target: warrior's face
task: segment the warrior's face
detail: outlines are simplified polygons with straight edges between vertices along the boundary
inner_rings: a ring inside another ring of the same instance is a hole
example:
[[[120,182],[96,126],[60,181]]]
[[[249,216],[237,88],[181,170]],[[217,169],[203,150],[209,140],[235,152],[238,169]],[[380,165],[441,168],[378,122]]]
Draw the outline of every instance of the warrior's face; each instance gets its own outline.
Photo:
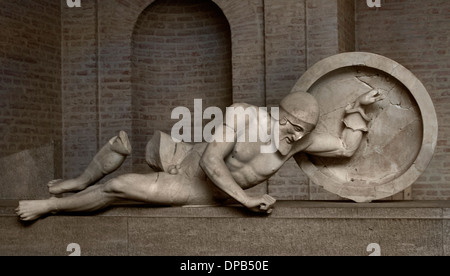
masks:
[[[280,122],[279,120],[280,127],[279,132],[280,140],[278,149],[280,153],[284,156],[288,155],[291,151],[295,144],[307,135],[313,130],[313,126],[303,122],[289,114],[281,109],[280,112]]]
[[[303,138],[314,130],[319,120],[320,112],[318,102],[311,94],[302,92],[297,92],[290,94],[283,99],[280,104],[279,125],[280,125],[279,134],[279,140],[278,151],[284,156],[289,155],[296,144],[300,142]]]

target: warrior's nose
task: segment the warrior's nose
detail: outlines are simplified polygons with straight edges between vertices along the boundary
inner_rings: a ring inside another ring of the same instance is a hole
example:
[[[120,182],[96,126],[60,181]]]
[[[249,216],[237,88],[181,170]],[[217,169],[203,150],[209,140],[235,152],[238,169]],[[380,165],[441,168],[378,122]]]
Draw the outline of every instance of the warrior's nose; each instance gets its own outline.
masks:
[[[299,134],[297,135],[293,135],[292,138],[293,141],[297,142],[303,138],[303,134]]]

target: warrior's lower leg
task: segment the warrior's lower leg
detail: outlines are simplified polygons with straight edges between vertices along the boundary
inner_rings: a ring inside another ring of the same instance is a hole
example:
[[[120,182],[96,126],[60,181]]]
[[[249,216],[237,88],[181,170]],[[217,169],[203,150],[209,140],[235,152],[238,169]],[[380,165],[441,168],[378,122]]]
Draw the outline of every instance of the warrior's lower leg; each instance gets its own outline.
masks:
[[[55,194],[60,194],[70,192],[75,192],[83,190],[96,183],[104,177],[118,169],[123,163],[128,155],[131,154],[131,146],[127,134],[122,130],[118,136],[113,138],[99,151],[86,169],[83,174],[76,178],[67,180],[55,180],[48,183],[50,193]]]

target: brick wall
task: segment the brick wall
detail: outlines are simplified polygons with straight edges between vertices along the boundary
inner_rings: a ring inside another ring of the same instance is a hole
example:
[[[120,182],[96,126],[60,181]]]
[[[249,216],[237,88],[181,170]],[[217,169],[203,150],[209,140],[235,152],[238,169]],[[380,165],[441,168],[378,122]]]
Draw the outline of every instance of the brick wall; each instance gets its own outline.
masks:
[[[133,126],[132,131],[134,151],[133,156],[133,171],[140,171],[137,167],[143,165],[142,169],[149,168],[145,163],[145,146],[157,129],[170,134],[172,127],[179,120],[171,120],[171,112],[177,107],[182,106],[194,111],[194,99],[203,99],[203,111],[209,106],[217,106],[224,112],[226,107],[232,105],[231,45],[231,36],[229,24],[222,12],[213,2],[207,0],[203,1],[194,0],[190,1],[158,1],[149,6],[140,16],[136,25],[133,36],[132,99]],[[195,121],[192,115],[192,128]],[[191,136],[193,140],[193,130]]]
[[[357,15],[356,29],[357,39],[357,50],[377,53],[395,60],[411,70],[423,83],[427,89],[435,105],[439,124],[439,135],[436,153],[429,167],[420,179],[413,186],[413,200],[450,200],[450,154],[448,138],[450,134],[449,114],[450,98],[450,83],[449,79],[450,73],[450,1],[434,0],[427,1],[413,0],[397,0],[395,1],[383,1],[381,9],[369,9],[364,1],[356,1]]]
[[[82,171],[100,147],[121,130],[127,130],[133,143],[134,154],[115,175],[133,171],[133,159],[136,167],[141,164],[144,144],[155,129],[170,130],[170,124],[167,119],[173,106],[192,104],[192,98],[215,98],[204,106],[223,104],[230,102],[245,102],[259,106],[276,106],[306,70],[320,60],[340,52],[357,50],[375,52],[389,57],[405,65],[424,82],[436,104],[440,126],[440,133],[437,153],[428,170],[414,187],[414,199],[449,199],[450,166],[448,161],[447,120],[449,57],[449,1],[433,1],[406,0],[384,1],[380,9],[369,9],[364,1],[342,0],[335,1],[323,0],[218,0],[194,2],[203,6],[190,12],[181,6],[192,1],[164,0],[82,0],[82,7],[69,9],[64,0],[58,4],[48,1],[20,1],[2,1],[0,22],[1,30],[0,59],[2,63],[0,78],[0,132],[0,154],[6,155],[54,141],[63,141],[63,153],[64,177],[73,177]],[[257,192],[268,192],[280,199],[340,199],[311,184],[293,160]],[[169,9],[162,10],[151,16],[151,10],[159,5],[174,5],[172,15],[165,14]],[[160,16],[169,21],[171,15],[177,29],[166,28],[169,22],[160,22],[153,25],[155,18]],[[170,32],[174,34],[172,42],[178,41],[177,46],[158,43]],[[201,53],[215,69],[197,70],[204,66],[197,55]],[[173,47],[186,56],[193,55],[189,60],[173,57]],[[213,18],[189,21],[206,14],[214,14]],[[201,24],[209,27],[193,32],[190,27],[200,28]],[[181,90],[187,91],[190,97],[180,96]],[[198,39],[199,45],[187,43]],[[167,57],[155,61],[157,55]],[[165,65],[155,69],[154,64]],[[208,11],[201,10],[209,5]]]
[[[36,1],[19,0],[15,1],[1,0],[0,5],[0,119],[0,157],[39,147],[53,143],[57,154],[56,159],[61,160],[59,147],[61,143],[61,80],[60,76],[61,58],[60,43],[61,39],[60,4],[50,0]]]
[[[213,0],[224,13],[230,25],[232,37],[232,64],[233,86],[233,102],[243,102],[258,106],[265,106],[266,101],[265,96],[265,72],[264,17],[264,0],[248,0],[244,1],[234,0]]]
[[[63,164],[65,179],[80,175],[95,155],[99,148],[98,131],[98,92],[97,37],[97,8],[96,1],[83,1],[81,8],[68,8],[65,1],[61,0],[62,38],[62,94],[63,146],[64,159]]]
[[[356,44],[355,39],[356,39],[355,34],[356,36],[355,29],[355,6],[356,0],[337,0],[338,8],[338,42],[339,52],[350,52],[355,51]]]
[[[309,68],[322,59],[333,55],[339,53],[339,44],[337,12],[338,12],[338,1],[320,0],[306,0],[306,21],[307,27],[306,31],[307,47],[306,49],[307,53],[307,68]]]

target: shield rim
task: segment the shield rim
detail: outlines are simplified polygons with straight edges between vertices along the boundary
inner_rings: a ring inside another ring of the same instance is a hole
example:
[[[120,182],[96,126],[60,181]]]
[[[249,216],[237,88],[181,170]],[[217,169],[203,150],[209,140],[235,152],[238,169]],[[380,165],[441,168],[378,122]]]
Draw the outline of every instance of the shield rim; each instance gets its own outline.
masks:
[[[397,62],[384,56],[376,54],[364,52],[353,52],[349,53],[343,53],[326,58],[312,66],[297,82],[290,93],[303,92],[309,92],[309,89],[319,80],[327,74],[346,67],[365,67],[375,69],[383,72],[396,79],[406,87],[418,104],[423,123],[423,135],[422,146],[416,159],[405,173],[392,181],[372,187],[358,187],[354,184],[350,183],[344,187],[342,183],[324,174],[311,162],[305,154],[299,154],[295,156],[296,161],[312,182],[322,187],[326,190],[344,198],[350,199],[356,202],[369,202],[386,198],[394,195],[404,190],[413,185],[424,172],[429,165],[433,158],[437,143],[438,135],[438,123],[436,111],[431,98],[427,90],[421,81],[409,70]]]

